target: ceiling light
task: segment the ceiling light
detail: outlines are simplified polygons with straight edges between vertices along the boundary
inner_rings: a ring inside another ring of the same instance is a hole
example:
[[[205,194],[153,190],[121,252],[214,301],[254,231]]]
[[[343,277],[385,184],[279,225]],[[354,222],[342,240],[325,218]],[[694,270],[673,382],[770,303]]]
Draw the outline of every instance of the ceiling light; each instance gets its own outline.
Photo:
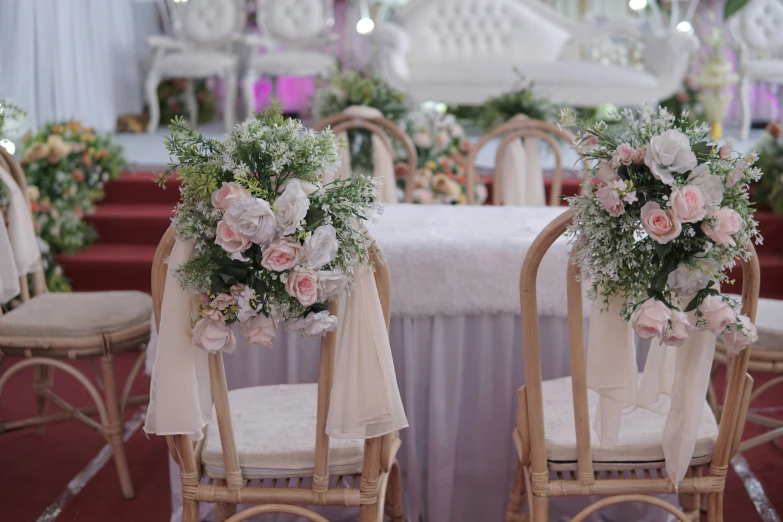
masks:
[[[635,11],[639,11],[644,10],[647,6],[649,1],[645,0],[629,0],[629,8]]]
[[[690,22],[686,21],[681,21],[683,22],[678,23],[676,27],[676,28],[679,32],[688,33],[693,31],[693,28]]]
[[[372,19],[367,17],[363,17],[357,22],[356,27],[357,32],[361,34],[368,34],[373,31],[375,25]]]

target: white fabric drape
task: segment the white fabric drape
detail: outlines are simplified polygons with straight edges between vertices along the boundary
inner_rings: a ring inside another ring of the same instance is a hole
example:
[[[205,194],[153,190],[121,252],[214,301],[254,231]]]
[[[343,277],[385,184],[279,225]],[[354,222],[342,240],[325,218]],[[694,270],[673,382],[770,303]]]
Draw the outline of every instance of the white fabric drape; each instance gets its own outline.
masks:
[[[132,0],[3,0],[0,22],[0,92],[14,100],[27,111],[34,128],[48,121],[75,118],[102,131],[115,130],[117,115],[127,112],[140,113],[142,108],[141,81],[133,21]]]
[[[388,204],[397,203],[397,193],[394,168],[393,152],[381,137],[373,133],[370,137],[371,141],[373,160],[373,176],[381,181],[378,190],[379,200]],[[339,151],[340,165],[337,175],[338,179],[346,179],[352,176],[350,160],[350,145],[346,132],[339,132],[338,137],[344,139],[348,147]],[[350,106],[342,112],[356,118],[368,119],[384,117],[378,109],[368,106]]]
[[[403,443],[398,456],[402,467],[407,520],[434,522],[468,522],[503,520],[508,493],[513,476],[516,451],[510,435],[517,406],[516,390],[524,381],[524,366],[520,320],[518,314],[499,314],[422,317],[392,316],[390,332],[392,353],[403,402],[411,426],[400,432]],[[271,350],[258,350],[239,341],[236,352],[224,358],[229,388],[288,383],[316,382],[319,356],[318,339],[305,339],[287,333],[281,328]],[[539,319],[542,356],[542,372],[545,379],[569,376],[568,329],[564,318],[543,316]],[[605,509],[589,518],[589,522],[665,522],[668,516],[663,510],[641,504],[619,504]],[[595,501],[596,497],[551,498],[550,521],[557,522],[568,520],[580,509]],[[170,477],[173,512],[171,522],[181,522],[181,490],[178,467],[172,461]],[[356,508],[318,508],[331,522],[358,520]],[[212,521],[214,504],[202,503],[201,520]],[[266,522],[282,522],[290,517],[266,515],[257,519]],[[646,352],[640,352],[641,363]]]
[[[40,254],[36,239],[36,234],[26,196],[19,187],[11,175],[4,169],[0,167],[0,184],[4,185],[8,200],[8,228],[0,215],[0,303],[5,303],[20,293],[20,284],[19,277],[34,272],[39,264]]]
[[[500,167],[502,183],[502,192],[501,197],[504,205],[511,206],[545,206],[545,191],[544,178],[539,156],[539,139],[534,137],[528,137],[512,140],[505,149]],[[512,120],[527,119],[525,115],[517,115]]]

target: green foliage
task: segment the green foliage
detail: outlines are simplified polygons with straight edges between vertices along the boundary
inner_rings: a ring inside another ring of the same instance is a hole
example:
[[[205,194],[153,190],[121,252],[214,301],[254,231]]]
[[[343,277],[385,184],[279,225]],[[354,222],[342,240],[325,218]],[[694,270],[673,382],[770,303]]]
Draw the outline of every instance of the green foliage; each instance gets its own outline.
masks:
[[[531,84],[523,81],[522,87],[517,90],[487,99],[484,104],[483,109],[477,121],[478,126],[486,133],[496,126],[509,120],[518,115],[523,114],[533,119],[548,121],[552,121],[556,119],[560,107],[545,99],[537,96],[534,92]]]
[[[0,97],[0,139],[7,138],[4,129],[6,120],[12,120],[26,116],[26,112],[18,106],[6,101],[4,98]]]
[[[748,4],[749,0],[726,0],[724,7],[723,17],[724,21],[728,21],[731,17],[740,11]]]
[[[775,214],[783,214],[783,144],[778,127],[776,131],[778,138],[767,133],[762,139],[758,146],[758,158],[757,165],[763,174],[752,197],[761,206],[769,207]]]

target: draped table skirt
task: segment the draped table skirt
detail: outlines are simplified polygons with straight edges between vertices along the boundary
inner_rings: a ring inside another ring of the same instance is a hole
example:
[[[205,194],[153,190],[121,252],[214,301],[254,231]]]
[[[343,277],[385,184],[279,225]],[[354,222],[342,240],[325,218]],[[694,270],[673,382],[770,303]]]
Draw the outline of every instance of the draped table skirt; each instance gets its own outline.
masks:
[[[410,426],[401,432],[403,444],[398,455],[403,472],[407,520],[437,522],[502,521],[514,471],[515,451],[511,437],[516,408],[516,390],[525,382],[520,320],[517,314],[499,313],[488,315],[433,316],[392,316],[391,343],[399,385]],[[281,331],[272,349],[247,346],[240,342],[235,353],[224,357],[229,388],[288,383],[316,382],[319,340],[301,338]],[[543,375],[545,379],[570,375],[566,319],[561,317],[541,316],[540,321]],[[667,514],[643,504],[628,504],[609,507],[589,520],[664,522]],[[552,521],[566,520],[597,497],[552,498],[550,514]],[[181,492],[178,467],[171,460],[172,522],[181,520]],[[330,508],[320,508],[331,521],[359,520],[356,508]],[[213,505],[202,505],[202,520],[213,520]],[[639,361],[645,360],[647,350],[640,350]],[[281,514],[279,520],[291,520]]]

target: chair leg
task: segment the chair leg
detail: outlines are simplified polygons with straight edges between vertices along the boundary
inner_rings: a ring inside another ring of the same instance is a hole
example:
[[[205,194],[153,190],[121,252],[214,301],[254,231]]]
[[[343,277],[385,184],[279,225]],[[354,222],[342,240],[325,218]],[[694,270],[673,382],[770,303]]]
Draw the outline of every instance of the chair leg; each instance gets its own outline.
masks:
[[[707,522],[723,522],[723,492],[716,492],[708,494],[707,517]]]
[[[226,75],[225,82],[224,118],[224,122],[227,132],[230,132],[235,123],[236,117],[236,110],[237,78],[237,72],[233,70]]]
[[[189,79],[191,80],[186,80],[185,97],[186,106],[189,117],[189,124],[193,129],[198,125],[198,104],[196,96],[195,84],[195,80]]]
[[[738,92],[740,100],[741,116],[741,126],[740,139],[747,140],[749,136],[751,121],[750,94],[750,79],[744,75],[740,82]]]
[[[119,415],[120,407],[117,394],[115,380],[113,358],[113,354],[108,354],[101,357],[101,367],[104,384],[104,393],[108,424],[104,426],[104,433],[112,447],[119,480],[123,495],[127,499],[132,499],[135,495],[129,472],[129,468],[123,441],[123,422]]]
[[[680,494],[679,499],[680,505],[688,518],[694,522],[699,522],[701,510],[701,495],[697,493],[693,494]]]
[[[147,132],[151,134],[156,132],[159,124],[160,114],[160,109],[157,91],[160,78],[156,75],[149,75],[145,82],[145,92],[149,113],[149,120],[147,128]]]
[[[195,500],[183,500],[183,509],[182,522],[200,522],[199,509],[199,502]]]
[[[215,510],[215,522],[224,522],[230,517],[236,514],[237,509],[237,505],[229,503],[217,502]],[[218,480],[217,485],[223,486],[227,485],[225,480]]]
[[[549,498],[544,496],[536,496],[534,495],[532,500],[531,513],[531,522],[549,522]]]
[[[385,504],[385,512],[390,518],[390,522],[404,522],[404,511],[402,485],[402,478],[399,463],[395,460],[390,470],[387,487]]]
[[[39,418],[44,415],[46,410],[47,398],[41,393],[48,390],[54,385],[54,368],[44,365],[34,366],[34,387],[36,395],[35,401],[36,405],[36,414]],[[39,425],[36,430],[39,435],[43,435],[45,431],[44,425]]]
[[[521,462],[517,461],[516,469],[512,489],[510,493],[505,516],[505,522],[523,522],[528,519],[521,511],[525,501],[526,495],[526,485],[524,475],[524,467]]]
[[[244,76],[241,83],[246,118],[251,118],[256,111],[255,88],[255,84],[257,80],[257,75],[252,70],[248,70]]]

